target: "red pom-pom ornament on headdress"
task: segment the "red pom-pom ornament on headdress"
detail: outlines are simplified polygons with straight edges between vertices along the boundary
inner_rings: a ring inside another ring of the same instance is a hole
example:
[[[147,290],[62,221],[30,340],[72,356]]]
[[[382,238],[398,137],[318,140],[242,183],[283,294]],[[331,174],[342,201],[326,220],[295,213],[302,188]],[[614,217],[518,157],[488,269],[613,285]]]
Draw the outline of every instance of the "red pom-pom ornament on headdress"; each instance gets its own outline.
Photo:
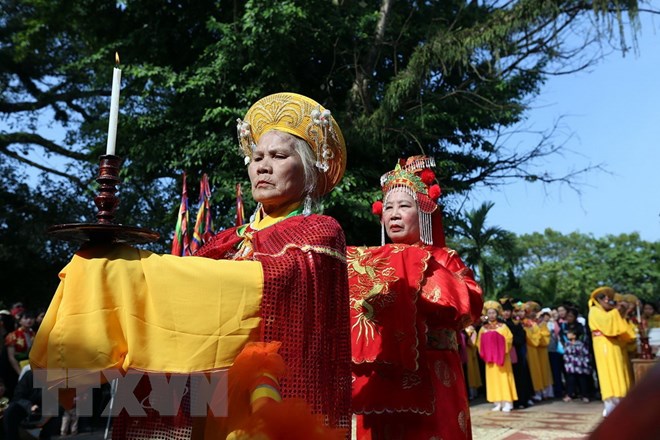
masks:
[[[382,215],[383,209],[383,202],[379,200],[377,201],[375,201],[372,205],[372,213],[380,217]]]
[[[428,186],[430,186],[434,182],[436,177],[434,172],[430,169],[423,169],[421,173],[420,177],[423,182]]]
[[[436,184],[437,185],[433,185],[429,188],[428,193],[429,197],[435,201],[437,201],[441,194],[441,190],[440,186]]]

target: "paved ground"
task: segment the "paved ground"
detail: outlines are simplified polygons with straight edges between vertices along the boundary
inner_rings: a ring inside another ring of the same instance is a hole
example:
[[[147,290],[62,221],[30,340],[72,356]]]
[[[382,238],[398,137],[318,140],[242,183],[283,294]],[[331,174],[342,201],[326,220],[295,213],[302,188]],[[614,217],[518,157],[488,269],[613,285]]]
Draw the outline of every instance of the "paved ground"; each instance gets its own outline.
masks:
[[[471,404],[471,412],[473,435],[474,440],[565,440],[586,439],[588,434],[602,421],[602,402],[596,400],[586,404],[578,400],[566,403],[560,400],[541,402],[530,408],[522,410],[515,410],[510,413],[496,412],[491,411],[492,404],[484,402]]]
[[[475,401],[471,406],[471,412],[473,435],[473,440],[573,440],[584,439],[602,421],[602,402],[598,401],[587,403],[576,401],[566,403],[560,400],[542,402],[530,408],[522,410],[515,410],[510,413],[496,412],[491,411],[492,404],[485,402],[483,398]],[[53,437],[53,439],[82,440],[104,440],[104,428],[98,428],[93,432],[81,432],[77,436]],[[30,433],[38,435],[35,430]]]

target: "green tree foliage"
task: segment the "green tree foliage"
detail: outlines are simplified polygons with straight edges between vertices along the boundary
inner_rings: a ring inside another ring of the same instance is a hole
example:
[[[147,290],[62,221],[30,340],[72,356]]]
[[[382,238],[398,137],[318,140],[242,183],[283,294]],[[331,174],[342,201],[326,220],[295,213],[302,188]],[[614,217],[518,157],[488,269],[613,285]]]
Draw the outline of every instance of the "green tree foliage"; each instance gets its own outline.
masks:
[[[511,259],[515,258],[516,252],[514,235],[497,226],[487,226],[487,214],[494,205],[492,202],[485,202],[479,207],[455,219],[453,228],[456,239],[455,246],[466,263],[474,269],[486,297],[493,298],[496,292],[495,279],[495,274],[498,269],[494,263],[498,260],[497,256]]]
[[[508,146],[502,133],[523,121],[527,107],[549,74],[584,67],[601,54],[591,50],[612,42],[627,50],[626,36],[634,35],[637,15],[647,1],[621,0],[404,1],[294,0],[269,1],[189,0],[159,1],[141,0],[104,1],[0,0],[0,154],[11,168],[29,167],[63,180],[72,188],[69,194],[59,193],[61,206],[71,206],[79,195],[93,193],[98,154],[104,153],[112,67],[115,52],[119,52],[123,74],[117,153],[125,158],[119,217],[123,223],[153,227],[163,235],[156,249],[165,250],[169,246],[178,204],[181,171],[188,171],[191,200],[196,200],[197,182],[204,171],[210,175],[217,226],[230,226],[234,216],[234,184],[247,181],[236,146],[235,122],[255,100],[267,94],[287,90],[311,96],[332,110],[347,138],[349,157],[346,179],[326,200],[326,212],[336,217],[345,228],[349,244],[373,244],[378,242],[378,228],[368,206],[377,195],[378,177],[404,155],[424,153],[434,156],[439,166],[439,176],[449,208],[452,196],[466,193],[476,185],[497,185],[510,178],[549,182],[571,177],[532,172],[534,163],[559,149],[544,137],[537,145]],[[51,182],[38,180],[31,191],[46,198]],[[69,222],[79,221],[89,214],[71,208]],[[66,134],[60,139],[42,127],[44,121]]]
[[[537,301],[546,306],[555,306],[566,302],[573,303],[585,312],[590,293],[597,287],[604,285],[611,286],[621,293],[632,293],[644,300],[657,301],[660,297],[660,242],[647,242],[641,239],[638,233],[611,235],[601,238],[575,232],[565,235],[549,228],[543,232],[518,236],[497,226],[489,225],[487,215],[494,204],[486,202],[476,209],[472,210],[450,222],[449,246],[456,249],[468,265],[474,270],[487,298],[506,297]]]
[[[591,291],[600,285],[608,285],[623,293],[632,293],[643,299],[656,301],[660,295],[659,283],[660,279],[660,244],[643,241],[637,233],[605,236],[601,238],[575,232],[565,235],[547,228],[543,234],[537,233],[520,236],[518,246],[526,252],[518,264],[518,272],[522,288],[522,298],[538,300],[545,304],[558,304],[564,301],[570,301],[584,308]]]
[[[2,290],[0,301],[7,306],[16,301],[23,301],[27,307],[35,309],[47,305],[58,282],[57,273],[66,263],[75,249],[69,243],[61,241],[50,241],[45,232],[46,225],[57,223],[66,223],[71,216],[81,215],[81,211],[88,207],[82,198],[77,199],[71,193],[70,185],[64,185],[44,179],[51,184],[44,191],[36,192],[24,182],[26,178],[10,167],[0,157],[0,173],[3,177],[0,181],[0,256],[0,283]],[[64,205],[60,200],[68,201]]]

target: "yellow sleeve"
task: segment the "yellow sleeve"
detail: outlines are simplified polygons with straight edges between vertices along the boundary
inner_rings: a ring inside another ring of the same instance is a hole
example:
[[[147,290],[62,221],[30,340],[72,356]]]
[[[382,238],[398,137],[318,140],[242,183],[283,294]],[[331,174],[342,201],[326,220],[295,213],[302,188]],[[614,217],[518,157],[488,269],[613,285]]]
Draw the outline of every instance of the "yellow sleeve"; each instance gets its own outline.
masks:
[[[535,325],[531,327],[524,327],[526,334],[527,344],[533,347],[539,347],[541,340],[541,335],[538,327],[539,326]]]
[[[540,325],[538,326],[539,330],[539,346],[542,347],[546,347],[549,345],[551,338],[551,334],[547,326],[548,325]]]
[[[513,335],[507,325],[501,325],[497,330],[503,337],[504,335],[506,346],[506,352],[509,353],[512,347],[513,339]]]
[[[621,334],[621,340],[626,341],[630,339],[630,335],[632,331],[632,338],[634,338],[634,331],[631,326],[620,314],[617,309],[613,309],[608,312],[596,305],[590,308],[588,319],[590,329],[593,331],[599,331],[609,337],[619,337]]]
[[[635,342],[637,337],[637,334],[635,326],[631,321],[624,320],[626,323],[626,331],[619,336],[619,340],[625,343],[629,343],[629,351],[636,351],[636,346]]]
[[[246,343],[258,338],[260,322],[259,311],[263,286],[263,275],[260,262],[215,260],[205,258],[159,255],[125,246],[114,246],[78,252],[60,274],[60,284],[34,342],[30,357],[34,368],[94,370],[133,368],[146,371],[181,373],[212,370],[229,366]]]
[[[481,345],[480,347],[481,341],[481,337],[484,331],[484,329],[485,328],[481,327],[477,335],[476,346],[479,352],[481,352]]]

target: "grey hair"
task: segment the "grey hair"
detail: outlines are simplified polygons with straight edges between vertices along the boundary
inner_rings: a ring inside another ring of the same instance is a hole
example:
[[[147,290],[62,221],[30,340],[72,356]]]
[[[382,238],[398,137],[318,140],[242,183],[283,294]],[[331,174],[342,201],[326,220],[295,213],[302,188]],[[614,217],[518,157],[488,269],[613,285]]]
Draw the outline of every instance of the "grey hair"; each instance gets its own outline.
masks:
[[[296,151],[301,158],[304,171],[304,196],[310,196],[314,205],[318,207],[320,198],[316,191],[319,171],[315,165],[317,161],[317,159],[314,152],[308,143],[303,139],[293,135],[291,135],[294,139],[293,145],[294,151]]]

